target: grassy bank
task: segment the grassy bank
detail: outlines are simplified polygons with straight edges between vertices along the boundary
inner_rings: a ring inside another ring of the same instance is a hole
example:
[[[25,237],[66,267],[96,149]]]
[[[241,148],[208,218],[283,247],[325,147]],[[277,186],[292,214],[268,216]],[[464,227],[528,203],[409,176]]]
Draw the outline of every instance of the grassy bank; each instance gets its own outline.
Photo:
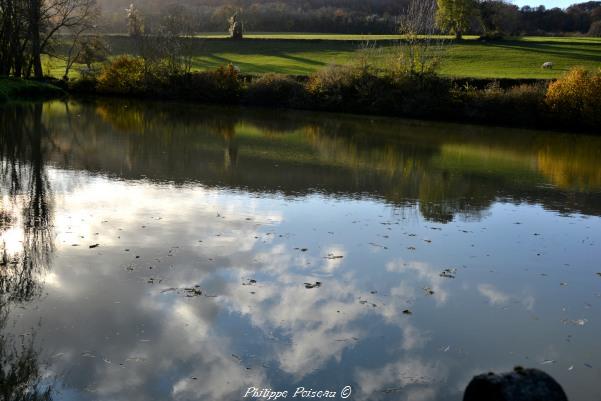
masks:
[[[373,62],[386,63],[390,57],[392,46],[399,40],[397,35],[335,35],[313,34],[249,34],[244,41],[232,41],[225,38],[223,34],[206,34],[188,39],[193,71],[202,71],[230,63],[239,67],[242,73],[253,74],[270,72],[294,75],[308,75],[332,64],[344,64],[356,58],[359,51],[367,42],[379,49],[370,56]],[[458,43],[445,36],[449,43],[439,71],[441,75],[457,77],[492,78],[527,78],[548,79],[557,78],[572,67],[579,66],[590,69],[597,69],[601,64],[601,38],[557,37],[529,37],[491,42],[480,42],[474,36]],[[125,35],[106,35],[113,56],[136,53],[133,41]],[[44,65],[54,77],[62,77],[64,71],[63,62],[56,59],[47,59]],[[549,70],[541,69],[542,63],[552,61],[556,68]],[[72,76],[76,77],[77,65]]]
[[[63,95],[64,91],[60,88],[54,85],[47,83],[21,79],[5,78],[0,78],[0,102],[12,100],[25,99],[44,98],[57,97]]]

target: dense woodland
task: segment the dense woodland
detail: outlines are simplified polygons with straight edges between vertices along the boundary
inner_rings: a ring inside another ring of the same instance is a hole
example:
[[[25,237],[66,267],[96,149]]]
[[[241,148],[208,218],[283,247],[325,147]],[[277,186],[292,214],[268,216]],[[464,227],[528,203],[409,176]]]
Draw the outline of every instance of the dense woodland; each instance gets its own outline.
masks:
[[[227,18],[237,10],[242,15],[246,31],[277,32],[365,33],[393,33],[397,31],[399,18],[405,11],[409,0],[183,0],[179,1],[149,0],[137,0],[135,3],[146,16],[146,22],[149,28],[160,23],[160,19],[167,13],[175,11],[190,18],[194,32],[218,32],[227,30]],[[512,34],[528,34],[532,35],[573,33],[601,35],[601,1],[591,1],[574,5],[564,10],[559,8],[547,9],[543,6],[519,8],[504,1],[479,1],[480,13],[472,19],[471,33],[478,34],[488,30],[494,30]],[[103,13],[103,25],[108,32],[127,32],[124,11],[132,0],[99,0]]]

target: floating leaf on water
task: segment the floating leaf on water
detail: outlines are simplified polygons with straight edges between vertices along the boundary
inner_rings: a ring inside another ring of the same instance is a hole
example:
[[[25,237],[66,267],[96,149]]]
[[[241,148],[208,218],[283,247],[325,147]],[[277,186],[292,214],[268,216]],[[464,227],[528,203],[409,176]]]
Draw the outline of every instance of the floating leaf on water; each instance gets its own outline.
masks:
[[[457,269],[455,269],[447,268],[440,273],[440,277],[449,278],[453,278],[454,280],[456,273]]]
[[[126,359],[126,362],[145,362],[146,360],[146,358],[142,357],[130,357]]]
[[[403,391],[405,389],[402,387],[399,387],[395,388],[389,388],[381,390],[382,393],[388,394],[392,393],[399,392]]]
[[[324,259],[334,260],[335,259],[341,259],[344,257],[340,255],[328,254]]]
[[[198,296],[202,295],[202,292],[197,285],[193,288],[185,288],[184,291],[185,292],[187,297],[191,297]]]
[[[584,326],[588,321],[587,319],[575,319],[577,320],[572,320],[571,322],[576,325],[580,326]]]

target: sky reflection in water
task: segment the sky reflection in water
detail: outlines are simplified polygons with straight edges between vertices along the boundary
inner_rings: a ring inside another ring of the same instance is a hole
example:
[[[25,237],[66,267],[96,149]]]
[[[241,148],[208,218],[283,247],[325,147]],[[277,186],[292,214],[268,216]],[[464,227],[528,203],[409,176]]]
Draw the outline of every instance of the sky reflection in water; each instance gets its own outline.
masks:
[[[42,396],[49,384],[54,400],[238,400],[250,386],[292,390],[296,387],[337,390],[351,384],[355,400],[458,400],[472,374],[509,370],[516,365],[543,368],[559,380],[573,401],[600,398],[597,381],[601,372],[598,311],[601,306],[601,220],[601,140],[594,138],[464,126],[318,114],[219,109],[176,105],[101,101],[91,104],[54,102],[0,108],[2,173],[0,234],[2,250],[0,344],[9,370],[30,362],[27,381]],[[304,284],[317,282],[323,285],[308,290]]]

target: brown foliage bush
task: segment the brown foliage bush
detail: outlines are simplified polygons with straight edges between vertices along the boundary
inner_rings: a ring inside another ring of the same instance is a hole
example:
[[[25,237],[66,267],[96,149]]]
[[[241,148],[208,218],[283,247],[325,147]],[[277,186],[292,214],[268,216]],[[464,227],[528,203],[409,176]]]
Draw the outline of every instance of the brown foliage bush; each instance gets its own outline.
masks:
[[[98,76],[97,83],[97,89],[102,92],[107,93],[117,93],[124,94],[142,92],[145,87],[145,73],[144,62],[141,58],[129,56],[119,56],[103,67]]]
[[[595,72],[586,70],[582,68],[573,68],[561,78],[550,84],[546,94],[545,100],[552,112],[558,116],[561,120],[580,121],[588,125],[593,126],[601,124],[601,69]]]

